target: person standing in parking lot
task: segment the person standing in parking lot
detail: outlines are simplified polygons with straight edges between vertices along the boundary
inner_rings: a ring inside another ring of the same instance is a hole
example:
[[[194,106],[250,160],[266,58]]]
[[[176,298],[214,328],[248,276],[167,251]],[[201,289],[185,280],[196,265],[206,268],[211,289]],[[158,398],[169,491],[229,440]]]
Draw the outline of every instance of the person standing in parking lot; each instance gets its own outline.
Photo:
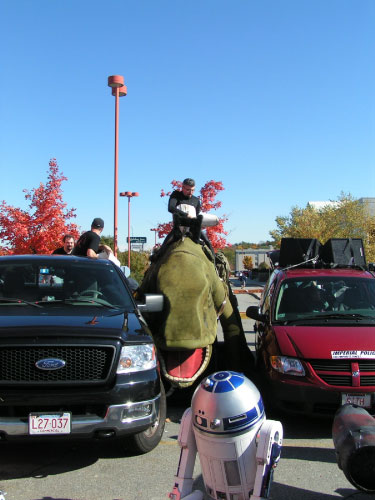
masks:
[[[241,287],[241,288],[245,288],[246,284],[246,276],[244,272],[240,272],[239,279],[240,277]]]
[[[82,234],[78,240],[76,245],[72,253],[77,256],[86,256],[92,258],[97,259],[99,251],[104,250],[110,254],[113,250],[108,246],[100,243],[100,236],[104,228],[104,223],[103,219],[99,218],[94,218],[91,225],[91,230],[86,232]]]
[[[71,234],[65,234],[63,240],[63,246],[54,250],[52,253],[54,254],[61,255],[71,255],[74,247],[75,241],[75,237]]]

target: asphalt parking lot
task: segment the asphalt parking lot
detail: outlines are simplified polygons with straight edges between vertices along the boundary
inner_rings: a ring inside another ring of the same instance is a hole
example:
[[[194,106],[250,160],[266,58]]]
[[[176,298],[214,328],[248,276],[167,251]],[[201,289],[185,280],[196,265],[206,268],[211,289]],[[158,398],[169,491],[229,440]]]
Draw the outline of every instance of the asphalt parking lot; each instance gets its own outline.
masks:
[[[186,398],[182,395],[177,403],[169,400],[166,426],[162,441],[156,449],[144,456],[132,456],[123,452],[115,443],[104,441],[88,443],[62,441],[55,443],[20,444],[0,443],[0,490],[6,492],[5,500],[163,500],[171,490],[179,459],[180,450],[177,442],[180,420],[184,411],[190,404],[190,396],[186,392]],[[332,420],[316,420],[278,415],[266,416],[282,422],[284,430],[284,440],[281,459],[275,472],[270,499],[275,500],[367,500],[372,497],[355,489],[346,479],[343,472],[337,467],[331,433]],[[256,304],[258,291],[262,284],[254,282],[244,292],[236,294],[241,312],[245,311],[248,306]],[[253,320],[243,318],[243,324],[249,348],[254,349]],[[197,456],[194,473],[194,488],[204,491],[199,460]],[[235,279],[232,284],[234,291],[239,290]]]

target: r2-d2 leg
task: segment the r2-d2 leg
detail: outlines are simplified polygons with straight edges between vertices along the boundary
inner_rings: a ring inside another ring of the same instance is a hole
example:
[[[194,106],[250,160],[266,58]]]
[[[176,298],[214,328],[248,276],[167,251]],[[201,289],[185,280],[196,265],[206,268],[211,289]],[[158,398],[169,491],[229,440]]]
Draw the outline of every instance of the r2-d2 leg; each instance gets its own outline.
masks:
[[[283,432],[282,424],[278,421],[266,420],[259,430],[256,455],[257,465],[257,469],[253,493],[250,498],[250,500],[261,500],[269,497],[270,488],[274,469],[276,467],[280,457],[282,444]]]
[[[196,461],[197,449],[192,424],[192,412],[190,407],[184,413],[181,421],[178,439],[178,442],[181,449],[180,454],[180,458],[177,472],[175,479],[173,490],[169,495],[169,499],[174,500],[203,500],[203,493],[197,490],[192,493],[193,483],[193,474],[195,462]]]

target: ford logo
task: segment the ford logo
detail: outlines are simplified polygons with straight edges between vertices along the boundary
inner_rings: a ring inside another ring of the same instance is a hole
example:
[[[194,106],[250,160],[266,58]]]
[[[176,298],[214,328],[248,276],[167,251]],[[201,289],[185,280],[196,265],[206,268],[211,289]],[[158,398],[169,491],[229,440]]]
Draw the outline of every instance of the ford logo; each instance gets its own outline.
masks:
[[[38,369],[45,370],[49,370],[51,371],[60,369],[64,367],[66,363],[64,360],[53,358],[45,358],[47,359],[43,359],[36,361],[35,365]]]

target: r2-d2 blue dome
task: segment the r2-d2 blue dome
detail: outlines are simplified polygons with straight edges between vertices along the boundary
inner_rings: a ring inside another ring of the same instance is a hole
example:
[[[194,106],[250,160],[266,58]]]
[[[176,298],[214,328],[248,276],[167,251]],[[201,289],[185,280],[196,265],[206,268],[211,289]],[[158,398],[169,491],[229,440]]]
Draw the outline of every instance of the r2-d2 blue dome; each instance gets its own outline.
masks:
[[[220,435],[245,432],[255,426],[259,427],[265,418],[263,401],[259,392],[255,385],[241,373],[229,371],[221,371],[213,374],[204,379],[193,395],[192,402],[193,422],[193,426],[203,432]]]
[[[213,374],[204,379],[194,393],[192,400],[192,424],[206,489],[211,498],[218,499],[228,499],[247,500],[253,492],[257,468],[256,454],[257,448],[256,440],[257,434],[265,419],[265,415],[263,403],[260,393],[254,384],[242,374],[230,371],[220,371]]]

